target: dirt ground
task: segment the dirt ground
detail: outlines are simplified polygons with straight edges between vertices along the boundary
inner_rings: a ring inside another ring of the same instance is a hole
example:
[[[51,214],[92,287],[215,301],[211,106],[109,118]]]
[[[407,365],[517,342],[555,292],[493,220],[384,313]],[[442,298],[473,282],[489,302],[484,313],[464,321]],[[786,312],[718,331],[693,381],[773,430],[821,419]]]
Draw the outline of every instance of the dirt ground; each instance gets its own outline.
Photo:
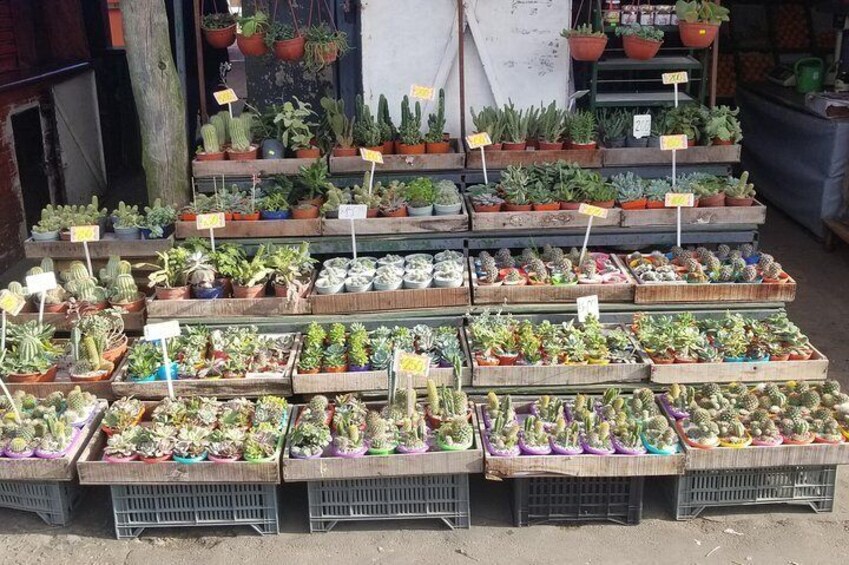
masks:
[[[339,526],[329,534],[308,534],[306,489],[300,485],[281,487],[281,535],[262,538],[249,529],[147,530],[139,540],[115,541],[108,491],[104,488],[88,490],[80,513],[68,528],[51,528],[33,515],[0,509],[0,546],[11,563],[179,563],[230,564],[246,560],[250,562],[317,563],[320,559],[348,563],[425,564],[444,563],[567,563],[590,564],[617,563],[648,564],[829,564],[846,562],[845,552],[849,539],[849,470],[840,472],[835,511],[818,515],[807,507],[773,506],[734,512],[708,511],[690,522],[675,522],[666,498],[664,481],[647,481],[642,524],[630,527],[610,525],[512,527],[509,484],[471,478],[472,529],[453,532],[434,522],[393,523]],[[849,247],[843,246],[828,255],[817,241],[772,208],[761,241],[762,248],[776,256],[799,283],[798,300],[789,307],[791,316],[831,360],[831,374],[849,388],[849,349],[844,321],[849,319],[849,302],[844,285],[849,276]]]

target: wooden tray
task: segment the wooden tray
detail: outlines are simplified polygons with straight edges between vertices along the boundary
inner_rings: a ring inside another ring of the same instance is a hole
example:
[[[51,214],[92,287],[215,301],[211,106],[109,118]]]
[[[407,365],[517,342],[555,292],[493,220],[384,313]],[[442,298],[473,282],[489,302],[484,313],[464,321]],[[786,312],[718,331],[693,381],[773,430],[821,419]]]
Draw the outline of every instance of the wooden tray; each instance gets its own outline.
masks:
[[[172,381],[174,396],[212,396],[225,399],[242,397],[255,398],[265,395],[290,396],[292,392],[292,373],[300,345],[301,337],[299,333],[295,338],[286,366],[280,373],[248,373],[245,378],[237,379],[179,379]],[[133,396],[142,399],[162,399],[168,396],[167,381],[137,382],[127,379],[126,360],[116,370],[112,383],[112,390],[115,397]],[[276,334],[267,334],[273,337]]]
[[[481,213],[475,212],[472,206],[468,205],[470,211],[472,228],[472,232],[484,231],[527,230],[531,231],[538,230],[571,228],[582,229],[587,227],[589,217],[578,212],[569,210],[534,212],[505,212]],[[618,208],[609,209],[608,218],[593,218],[593,227],[618,226],[620,222],[620,215],[624,212]]]
[[[239,161],[224,160],[212,161],[192,161],[192,175],[199,178],[208,177],[250,177],[255,174],[261,176],[280,175],[297,175],[300,171],[300,167],[312,165],[316,160],[311,158],[286,158],[284,159],[263,159]]]
[[[682,208],[681,214],[682,230],[711,225],[737,225],[764,224],[766,219],[766,206],[756,200],[754,205],[747,207],[736,207]],[[661,208],[663,209],[622,210],[621,217],[621,227],[667,226],[674,228],[677,224],[677,211],[673,208]]]
[[[456,139],[451,139],[451,152],[442,154],[404,155],[396,154],[383,156],[384,163],[375,165],[375,173],[382,173],[391,172],[402,173],[408,172],[413,174],[423,171],[433,171],[458,170],[463,168],[466,160],[466,154],[457,150],[458,144]],[[370,170],[372,164],[363,160],[359,155],[351,157],[335,157],[331,155],[329,159],[329,169],[331,174],[363,173]]]
[[[67,317],[66,313],[51,313],[45,312],[43,319],[44,323],[54,326],[58,332],[66,332],[70,330],[73,324],[73,319]],[[124,329],[128,332],[141,332],[145,324],[145,310],[138,312],[126,312],[121,315],[124,321]],[[18,323],[22,323],[33,320],[38,321],[38,312],[22,312],[17,316],[8,318],[10,322]]]
[[[372,456],[368,455],[358,458],[323,457],[315,459],[298,459],[290,457],[288,441],[285,449],[282,462],[284,482],[299,482],[338,479],[346,479],[456,474],[475,474],[483,472],[483,456],[480,440],[475,433],[472,447],[464,451],[445,452],[439,451],[416,454],[394,454],[386,456]],[[477,415],[472,411],[472,427],[477,430]],[[295,422],[300,407],[294,407],[293,417]]]
[[[282,220],[234,221],[226,223],[224,227],[215,230],[216,239],[292,237],[321,236],[321,222],[320,218],[301,220],[290,219]],[[175,236],[178,240],[193,237],[200,237],[207,238],[209,234],[208,230],[197,230],[195,221],[177,221],[175,225]]]
[[[89,423],[80,430],[81,437],[77,441],[76,446],[62,457],[57,459],[50,459],[30,458],[17,460],[5,458],[0,459],[0,481],[71,481],[76,477],[77,471],[76,464],[87,446],[91,437],[98,429],[107,405],[105,401],[100,401],[96,412]]]
[[[356,235],[386,235],[418,233],[464,232],[469,230],[469,219],[465,202],[463,202],[460,214],[453,215],[412,217],[383,217],[354,220]],[[344,220],[323,218],[321,231],[324,236],[351,236],[351,220]]]
[[[532,165],[536,163],[554,163],[561,160],[579,165],[583,168],[601,168],[603,163],[602,156],[604,151],[598,150],[536,150],[514,151],[486,151],[486,158],[487,169],[504,169],[508,166],[515,165]],[[481,155],[480,150],[469,150],[466,155],[466,166],[470,169],[482,169]]]
[[[7,382],[7,386],[12,393],[19,390],[32,394],[41,399],[53,392],[59,391],[66,395],[78,385],[83,392],[88,392],[100,399],[111,400],[115,398],[112,388],[112,384],[118,372],[118,368],[123,364],[127,353],[116,362],[116,368],[107,380],[91,382],[75,382],[70,380],[69,372],[70,358],[66,356],[60,360],[60,366],[54,382],[20,383]],[[127,346],[131,347],[134,340],[130,339]]]
[[[605,167],[622,166],[664,165],[672,163],[672,151],[664,151],[659,148],[622,148],[614,149],[606,148],[602,150],[602,162]],[[741,154],[741,146],[739,144],[726,146],[703,146],[691,147],[683,151],[677,151],[676,160],[677,164],[739,163]]]
[[[561,455],[500,457],[489,454],[484,442],[486,430],[481,412],[483,408],[478,404],[477,413],[481,445],[484,445],[483,451],[485,468],[484,473],[487,479],[501,480],[507,478],[550,477],[612,477],[684,475],[685,457],[683,453],[671,455],[655,455],[651,454],[634,456],[617,455],[605,456],[582,455],[572,456]]]
[[[106,434],[100,429],[96,431],[77,462],[80,485],[161,484],[186,483],[199,484],[239,483],[252,484],[280,484],[280,457],[288,426],[288,420],[282,431],[280,448],[275,461],[260,463],[241,461],[223,464],[206,461],[190,464],[184,464],[173,461],[150,464],[139,461],[124,463],[110,463],[102,460],[103,451],[107,440]],[[151,412],[157,403],[153,402],[145,402],[146,414]],[[289,418],[293,415],[290,407]]]
[[[157,252],[166,251],[174,246],[174,235],[161,239],[143,240],[139,239],[126,241],[117,239],[112,233],[105,233],[100,241],[88,243],[91,259],[107,259],[112,255],[120,255],[123,259],[132,258],[155,258]],[[53,241],[41,242],[34,241],[30,238],[24,242],[25,256],[29,258],[37,258],[50,257],[54,259],[61,259],[84,260],[85,255],[82,243],[73,243],[69,241]]]
[[[656,383],[667,384],[677,383],[684,384],[714,382],[748,382],[806,380],[823,380],[827,378],[829,360],[815,347],[813,355],[808,361],[713,363],[676,364],[662,365],[654,364],[649,358],[651,381]]]
[[[469,267],[471,275],[473,299],[474,304],[516,304],[539,303],[569,303],[574,302],[580,297],[597,295],[599,302],[633,302],[636,283],[633,277],[615,255],[611,255],[612,259],[629,282],[625,283],[607,284],[545,285],[502,286],[480,285],[474,266],[474,258],[469,257]]]

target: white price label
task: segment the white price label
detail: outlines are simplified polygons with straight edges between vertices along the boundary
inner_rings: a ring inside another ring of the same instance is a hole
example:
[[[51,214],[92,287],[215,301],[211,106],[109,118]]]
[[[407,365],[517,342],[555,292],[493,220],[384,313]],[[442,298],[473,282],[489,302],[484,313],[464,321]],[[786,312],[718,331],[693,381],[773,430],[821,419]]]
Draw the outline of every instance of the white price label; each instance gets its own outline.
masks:
[[[232,88],[229,88],[224,90],[218,91],[213,93],[214,98],[219,105],[225,105],[234,103],[239,100],[238,96]]]
[[[170,321],[158,323],[148,324],[144,326],[144,337],[146,341],[154,341],[176,337],[180,336],[180,326],[178,320],[170,320]]]
[[[351,205],[340,205],[338,211],[338,219],[349,220],[363,219],[367,218],[367,213],[368,209],[367,205],[361,204],[355,204]]]
[[[42,274],[31,275],[26,277],[26,282],[28,290],[32,295],[51,290],[57,287],[57,282],[55,273],[51,272],[40,273]]]
[[[578,319],[582,324],[591,315],[598,319],[599,315],[599,304],[597,295],[589,295],[591,296],[578,297],[576,301],[577,303]]]
[[[632,134],[634,138],[640,139],[651,135],[651,128],[652,118],[651,114],[635,114],[633,117],[633,130]]]

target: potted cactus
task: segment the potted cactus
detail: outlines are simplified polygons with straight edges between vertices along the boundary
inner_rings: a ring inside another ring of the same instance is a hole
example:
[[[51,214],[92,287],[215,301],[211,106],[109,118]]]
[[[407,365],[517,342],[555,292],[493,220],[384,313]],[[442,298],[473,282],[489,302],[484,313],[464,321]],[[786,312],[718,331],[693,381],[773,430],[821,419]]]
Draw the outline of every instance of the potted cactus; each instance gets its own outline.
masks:
[[[316,423],[305,421],[301,421],[295,427],[290,438],[289,447],[292,457],[300,459],[312,459],[320,457],[325,449],[331,442],[331,436],[329,428],[322,423]]]
[[[60,212],[54,209],[53,205],[48,204],[42,211],[39,222],[32,227],[32,237],[34,241],[54,241],[59,240],[59,233],[65,226]]]
[[[236,19],[229,11],[221,13],[204,14],[201,27],[204,38],[211,47],[218,49],[225,49],[232,45],[236,37],[236,28],[237,24]]]
[[[399,454],[417,454],[426,453],[429,449],[429,445],[428,441],[429,437],[428,429],[425,421],[418,412],[413,412],[412,417],[404,417],[401,422],[396,450]]]
[[[725,202],[726,206],[744,207],[753,205],[756,193],[753,184],[748,182],[749,175],[749,171],[744,171],[741,175],[739,179],[730,178],[727,186],[725,190]]]
[[[435,435],[437,444],[440,450],[445,451],[463,451],[468,449],[472,446],[474,439],[474,431],[468,419],[465,415],[458,415],[444,421],[437,430]]]
[[[333,438],[332,451],[333,456],[345,458],[359,458],[366,454],[368,447],[364,441],[364,437],[358,425],[350,422],[348,418],[341,418],[334,422],[335,428],[335,437]]]
[[[218,129],[213,123],[207,123],[200,128],[200,132],[202,141],[202,145],[198,146],[195,155],[196,161],[213,161],[225,159],[226,154],[221,145]]]
[[[551,450],[554,454],[575,456],[583,453],[583,448],[581,442],[580,426],[576,420],[568,424],[562,415],[556,421],[550,435],[550,442]]]
[[[650,25],[643,26],[638,23],[634,23],[629,26],[620,26],[616,28],[616,35],[622,37],[623,46],[627,57],[637,60],[650,60],[656,56],[663,42],[664,32],[660,29]]]
[[[366,442],[368,446],[368,453],[371,455],[388,455],[394,451],[398,445],[397,433],[398,431],[394,423],[383,418],[379,413],[373,411],[368,413],[366,421]]]
[[[436,183],[436,194],[434,202],[434,212],[435,216],[454,215],[460,214],[462,206],[460,194],[455,184],[449,180],[441,180]]]
[[[135,240],[140,238],[140,227],[143,222],[143,216],[139,211],[137,205],[129,206],[122,201],[120,201],[117,209],[112,211],[111,216],[116,237],[120,240]]]
[[[705,49],[712,44],[722,22],[729,21],[729,9],[709,0],[677,0],[675,9],[678,20],[679,32],[683,46],[696,49]]]
[[[21,324],[9,324],[7,328],[7,349],[4,356],[0,362],[0,366],[7,382],[17,383],[40,382],[52,382],[55,378],[58,367],[57,363],[60,350],[51,342],[56,328],[48,324],[41,325],[36,321],[31,321]]]
[[[607,35],[602,31],[594,31],[592,26],[588,24],[581,24],[574,28],[562,30],[561,36],[567,39],[569,46],[571,57],[577,61],[583,61],[594,62],[599,60],[605,49],[608,41]]]
[[[163,300],[188,299],[190,294],[190,288],[188,284],[186,271],[189,257],[189,251],[182,247],[175,247],[167,251],[157,253],[160,264],[143,264],[139,266],[157,269],[149,274],[149,286],[154,288],[156,299]]]
[[[545,428],[543,421],[535,416],[528,416],[524,422],[522,431],[519,438],[518,443],[521,453],[525,455],[547,455],[551,453],[551,447],[548,433]]]
[[[424,154],[426,150],[426,146],[424,138],[421,132],[422,115],[420,102],[415,102],[415,112],[411,111],[409,97],[405,95],[402,101],[401,112],[401,123],[398,131],[400,142],[398,148],[398,152],[405,155],[416,154]]]
[[[406,184],[403,194],[404,199],[407,203],[407,211],[409,216],[429,216],[433,215],[433,209],[437,196],[437,190],[432,179],[425,177],[419,177]]]
[[[586,412],[584,415],[584,433],[581,440],[581,445],[585,453],[596,455],[612,455],[615,451],[612,442],[610,430],[610,423],[606,421],[601,421],[593,412]]]
[[[71,347],[73,363],[70,369],[70,380],[77,382],[89,382],[107,380],[114,369],[114,363],[104,358],[103,353],[104,344],[91,335],[83,336],[79,327],[74,327],[71,332]]]
[[[258,158],[259,154],[259,145],[253,143],[253,135],[252,131],[255,119],[255,115],[250,112],[243,112],[240,116],[232,118],[229,123],[229,132],[231,140],[230,146],[227,150],[227,159],[240,161],[245,160],[254,160]]]
[[[444,89],[440,89],[438,95],[436,113],[431,113],[428,117],[428,132],[424,136],[426,147],[426,153],[431,154],[442,154],[449,153],[451,149],[450,143],[444,130],[446,121],[445,118],[445,96]]]
[[[660,455],[668,455],[678,453],[678,438],[675,431],[664,416],[658,414],[652,417],[647,421],[643,432],[641,438],[645,448],[649,453]]]

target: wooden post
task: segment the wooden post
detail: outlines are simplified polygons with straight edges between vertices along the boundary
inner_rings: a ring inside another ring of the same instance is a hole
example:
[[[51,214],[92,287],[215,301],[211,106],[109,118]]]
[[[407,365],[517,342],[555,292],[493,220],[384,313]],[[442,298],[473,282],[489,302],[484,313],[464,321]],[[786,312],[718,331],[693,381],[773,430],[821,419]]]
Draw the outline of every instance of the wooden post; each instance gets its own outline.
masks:
[[[149,201],[160,198],[167,203],[181,205],[188,203],[191,196],[188,169],[188,149],[185,119],[185,100],[170,45],[168,20],[164,2],[160,0],[142,2],[131,0],[121,0],[121,7],[124,23],[127,59],[134,97],[139,117],[142,140],[142,161],[145,172]]]

